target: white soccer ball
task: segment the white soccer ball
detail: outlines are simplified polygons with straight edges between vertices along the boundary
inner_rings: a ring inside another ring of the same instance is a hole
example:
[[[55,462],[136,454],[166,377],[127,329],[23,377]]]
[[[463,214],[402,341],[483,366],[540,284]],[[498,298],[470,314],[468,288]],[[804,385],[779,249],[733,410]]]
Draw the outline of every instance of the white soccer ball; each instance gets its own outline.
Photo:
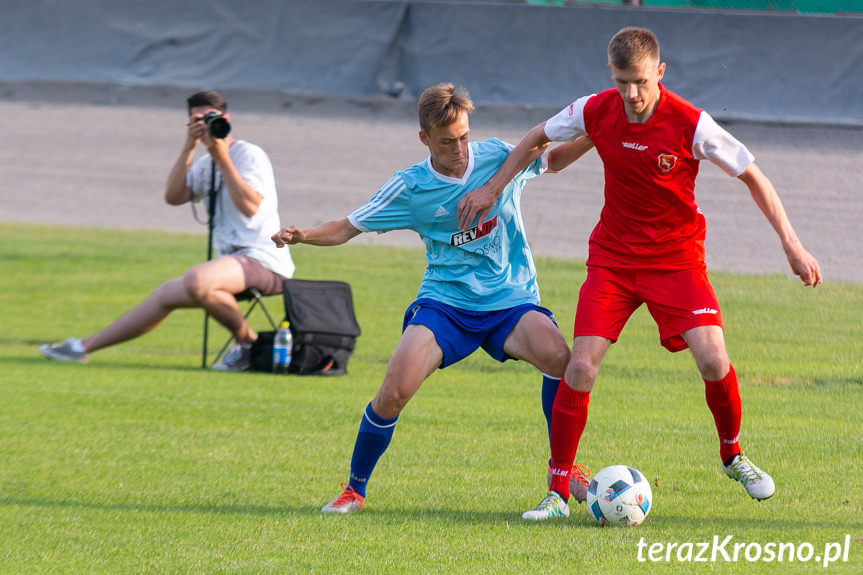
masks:
[[[609,525],[635,526],[644,521],[652,506],[652,490],[650,484],[640,471],[625,465],[613,465],[602,469],[593,477],[588,488],[586,502],[589,511],[593,518],[603,526]]]

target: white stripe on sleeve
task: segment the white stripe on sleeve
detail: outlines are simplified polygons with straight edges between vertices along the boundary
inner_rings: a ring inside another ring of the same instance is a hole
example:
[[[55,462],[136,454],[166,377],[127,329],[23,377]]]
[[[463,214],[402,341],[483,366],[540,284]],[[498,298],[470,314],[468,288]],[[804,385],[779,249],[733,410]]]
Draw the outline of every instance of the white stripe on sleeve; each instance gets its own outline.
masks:
[[[368,203],[355,210],[349,217],[349,221],[357,228],[365,231],[361,223],[364,220],[369,218],[387,206],[407,188],[400,174],[396,174],[376,193]]]

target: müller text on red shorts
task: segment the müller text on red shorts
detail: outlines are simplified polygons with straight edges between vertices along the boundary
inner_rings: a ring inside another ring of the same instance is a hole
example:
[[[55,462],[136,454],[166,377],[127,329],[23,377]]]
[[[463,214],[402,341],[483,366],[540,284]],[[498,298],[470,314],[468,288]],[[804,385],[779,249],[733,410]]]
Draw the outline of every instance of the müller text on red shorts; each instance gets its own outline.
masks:
[[[720,562],[809,563],[818,564],[825,568],[836,562],[848,563],[849,559],[851,536],[846,534],[843,542],[827,542],[822,545],[805,542],[795,543],[771,541],[766,543],[758,542],[735,541],[733,535],[729,535],[722,539],[715,535],[711,541],[691,542],[647,542],[642,536],[637,544],[637,558],[639,562],[715,563]]]

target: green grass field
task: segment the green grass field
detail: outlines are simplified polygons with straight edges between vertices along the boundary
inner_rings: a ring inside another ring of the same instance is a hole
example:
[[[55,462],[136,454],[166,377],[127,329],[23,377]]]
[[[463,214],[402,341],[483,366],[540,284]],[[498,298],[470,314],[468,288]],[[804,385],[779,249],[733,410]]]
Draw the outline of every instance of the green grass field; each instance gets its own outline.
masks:
[[[579,505],[567,521],[526,525],[519,516],[544,495],[547,445],[539,398],[540,378],[529,365],[498,364],[480,353],[431,377],[404,412],[391,445],[372,477],[365,510],[350,517],[321,516],[318,509],[341,491],[362,409],[375,392],[400,331],[401,313],[414,296],[425,263],[421,252],[380,247],[294,248],[300,278],[348,280],[363,330],[347,376],[332,378],[217,373],[200,370],[201,311],[180,311],[144,338],[94,354],[86,366],[49,362],[38,356],[36,345],[98,330],[148,294],[157,284],[203,259],[205,237],[190,235],[1,224],[0,243],[0,572],[5,573],[702,573],[863,573],[863,286],[831,282],[813,291],[788,278],[711,275],[726,318],[728,347],[741,380],[744,409],[742,441],[750,456],[776,478],[777,496],[758,504],[720,473],[714,427],[691,356],[664,352],[646,310],[638,311],[603,364],[577,460],[595,469],[622,462],[641,469],[652,481],[655,504],[645,524],[632,529],[599,528]],[[541,259],[537,262],[544,299],[568,335],[584,267],[581,262]],[[729,560],[695,562],[700,544],[730,537]],[[770,544],[794,544],[794,559],[747,561]],[[668,561],[650,561],[648,547],[675,544]],[[849,553],[823,568],[825,547]],[[225,341],[222,329],[212,326],[211,350]],[[689,562],[675,558],[686,547],[694,549]],[[734,544],[744,544],[734,562]]]

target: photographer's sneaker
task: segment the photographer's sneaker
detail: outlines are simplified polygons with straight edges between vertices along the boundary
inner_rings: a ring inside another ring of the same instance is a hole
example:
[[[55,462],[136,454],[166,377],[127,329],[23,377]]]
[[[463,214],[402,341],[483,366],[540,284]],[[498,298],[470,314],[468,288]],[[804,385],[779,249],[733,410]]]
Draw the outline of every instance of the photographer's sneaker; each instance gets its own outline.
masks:
[[[775,490],[774,482],[770,476],[751,462],[742,452],[733,457],[729,465],[723,464],[723,469],[728,477],[741,483],[751,497],[757,500],[763,500],[769,498],[774,494]]]
[[[574,464],[570,474],[570,495],[579,503],[586,501],[586,496],[590,481],[589,478],[591,473],[589,468],[583,465],[578,464]],[[552,477],[550,464],[546,474],[547,483],[550,487]]]
[[[321,510],[322,513],[333,513],[346,514],[361,510],[364,504],[364,497],[358,493],[351,487],[343,483],[344,489],[343,493],[338,497],[326,505]]]
[[[522,518],[526,520],[540,521],[558,517],[569,518],[570,512],[567,503],[556,491],[550,491],[536,507],[523,513]]]
[[[84,347],[79,338],[69,338],[62,342],[55,344],[41,344],[38,349],[41,355],[48,359],[71,362],[86,363],[88,359],[88,355]]]
[[[251,364],[251,343],[235,343],[228,351],[219,362],[213,365],[212,369],[218,371],[243,371],[248,369]]]

